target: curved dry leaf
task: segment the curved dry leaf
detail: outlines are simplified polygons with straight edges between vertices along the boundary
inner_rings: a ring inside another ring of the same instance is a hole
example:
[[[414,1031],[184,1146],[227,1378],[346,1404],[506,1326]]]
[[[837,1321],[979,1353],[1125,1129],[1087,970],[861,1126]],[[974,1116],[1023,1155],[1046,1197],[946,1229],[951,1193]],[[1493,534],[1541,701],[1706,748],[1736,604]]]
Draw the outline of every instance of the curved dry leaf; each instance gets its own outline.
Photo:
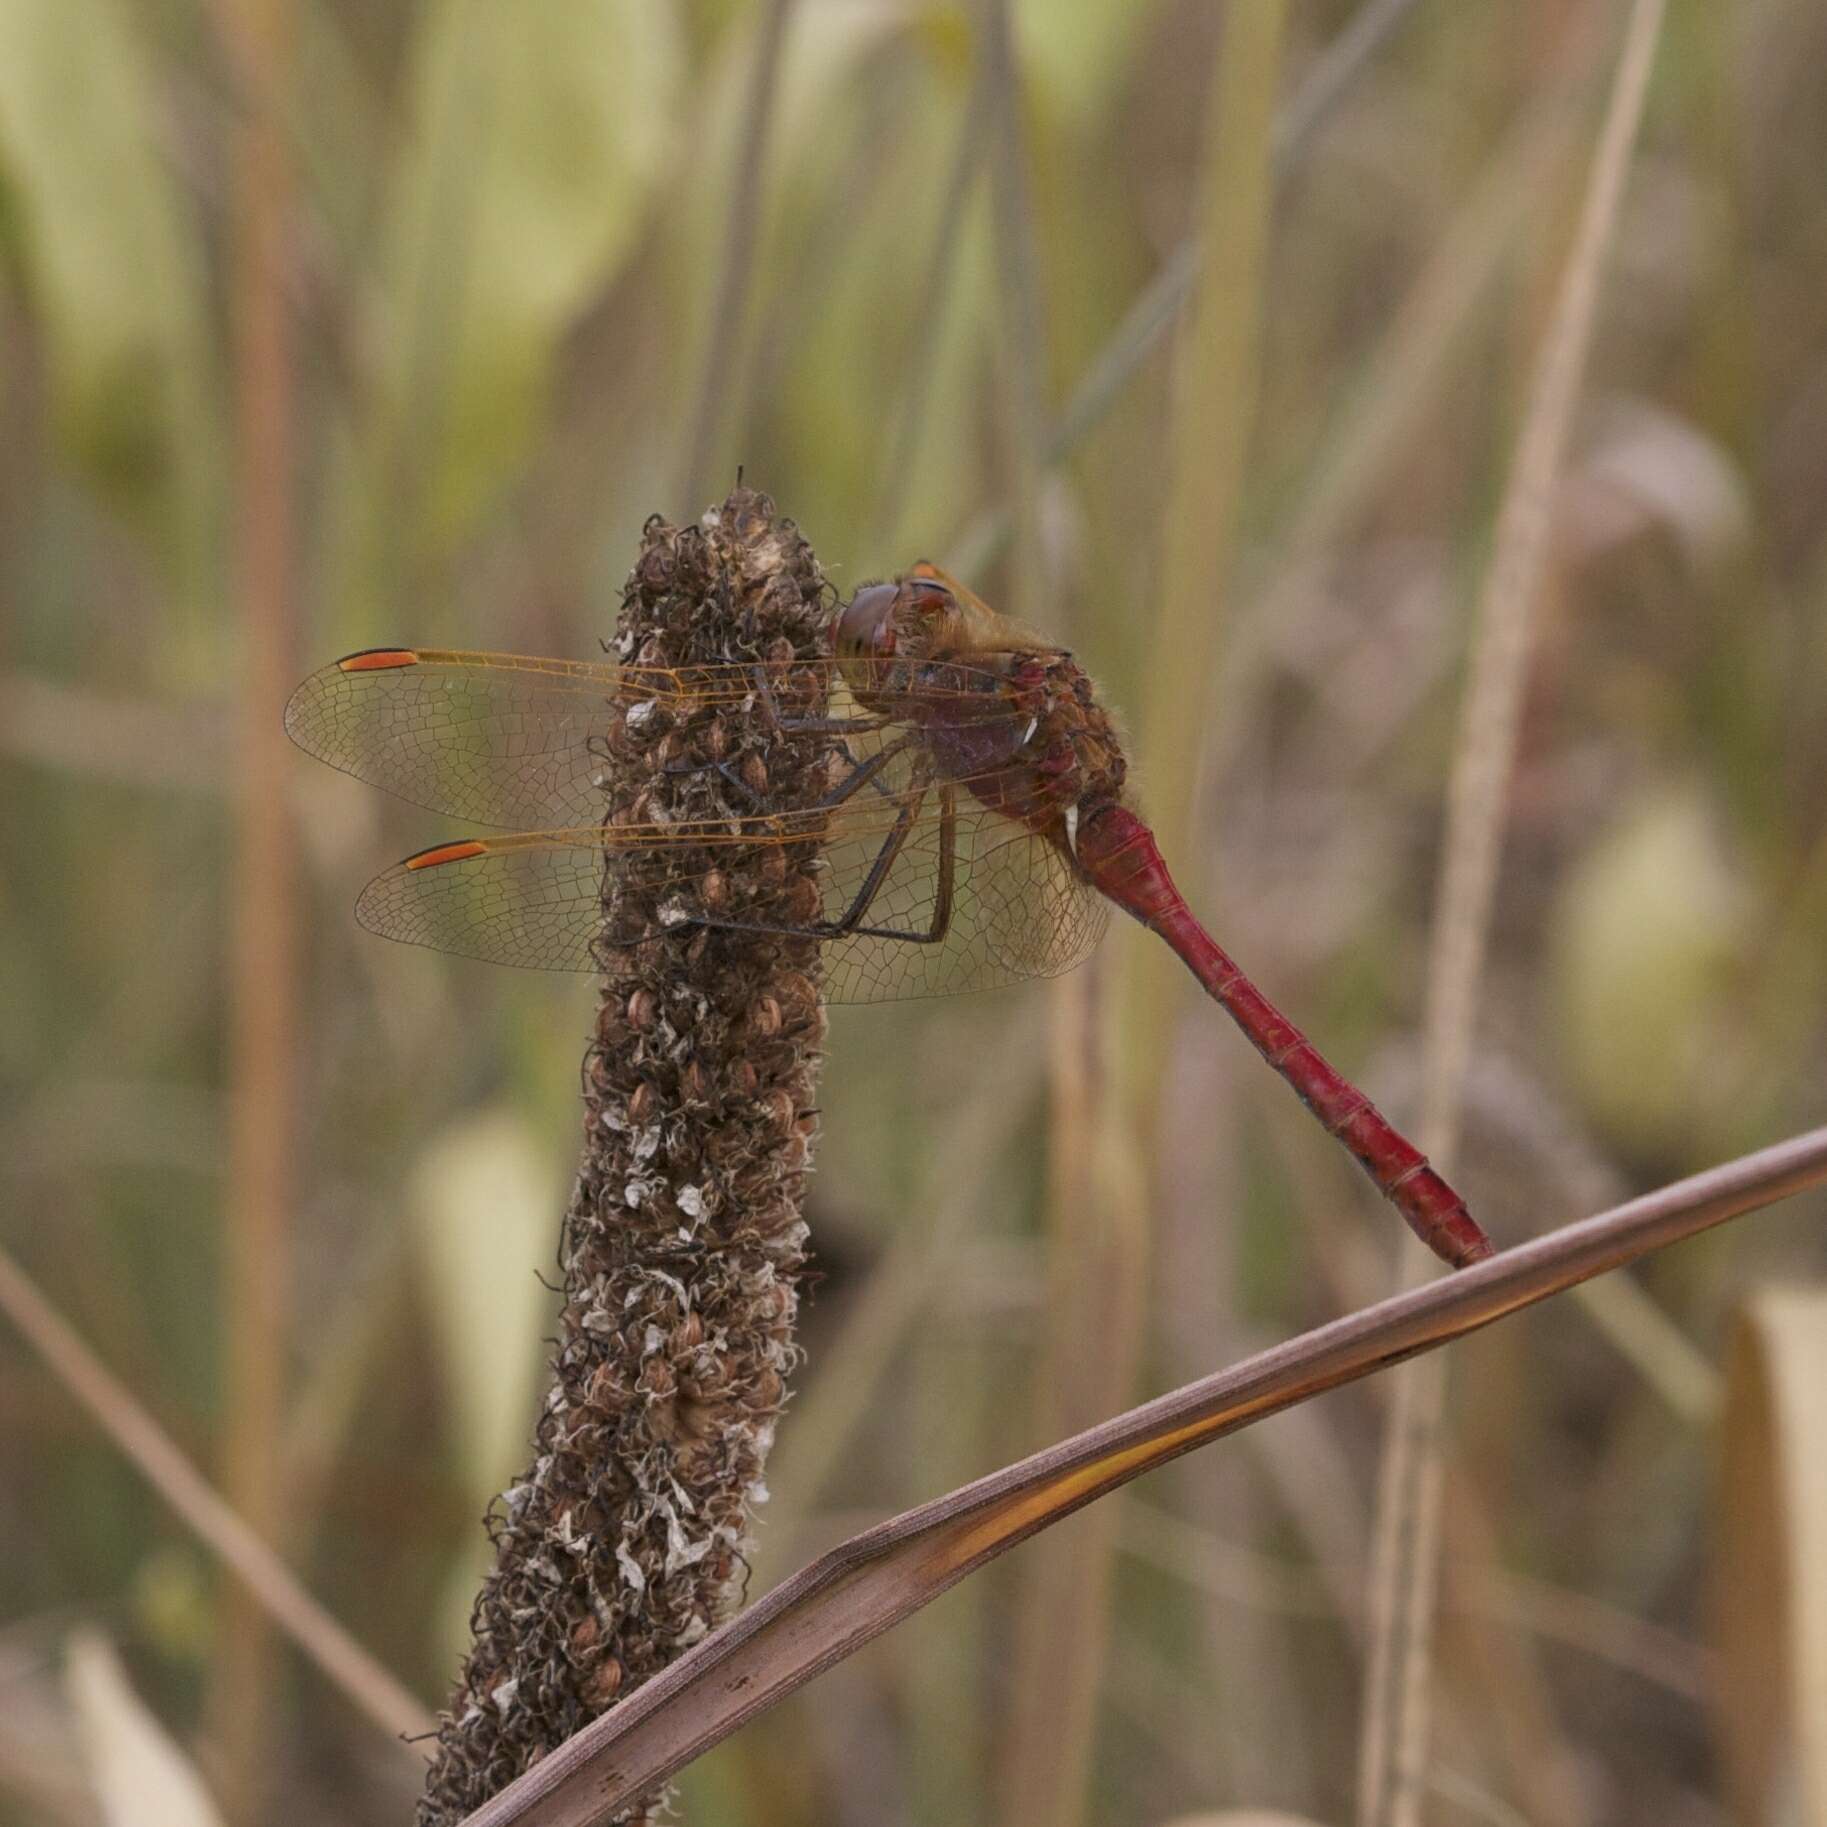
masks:
[[[1596,557],[1652,528],[1666,531],[1688,564],[1697,569],[1727,559],[1744,541],[1751,518],[1746,481],[1727,450],[1700,428],[1677,415],[1639,400],[1613,402],[1607,411],[1592,448],[1563,486],[1563,537],[1582,560]]]
[[[107,1827],[223,1827],[223,1822],[197,1770],[134,1691],[111,1643],[99,1631],[81,1630],[71,1636],[67,1649],[66,1686],[77,1723],[87,1770]]]
[[[1719,1716],[1735,1818],[1750,1823],[1827,1821],[1827,1442],[1821,1423],[1827,1395],[1827,1289],[1768,1289],[1746,1304],[1733,1339],[1724,1422],[1716,1599],[1725,1670],[1719,1686]]]
[[[434,1139],[417,1165],[408,1190],[430,1321],[459,1421],[456,1431],[469,1482],[481,1500],[517,1472],[524,1449],[525,1415],[532,1407],[553,1300],[530,1266],[544,1257],[563,1192],[525,1121],[499,1108],[466,1118]]]
[[[1664,1245],[1827,1180],[1827,1129],[1823,1127],[1669,1186],[1350,1315],[1141,1406],[849,1539],[706,1637],[638,1690],[587,1725],[466,1819],[470,1827],[597,1827],[748,1721],[904,1619],[993,1558],[1145,1472],[1295,1404],[1459,1337]]]
[[[525,1417],[533,1407],[553,1299],[530,1266],[545,1258],[563,1194],[526,1122],[503,1108],[464,1119],[433,1140],[416,1167],[407,1190],[427,1315],[458,1424],[451,1431],[478,1511],[516,1475],[525,1451]],[[471,1608],[488,1543],[477,1533],[451,1565],[443,1609],[443,1647],[458,1656],[469,1641]]]

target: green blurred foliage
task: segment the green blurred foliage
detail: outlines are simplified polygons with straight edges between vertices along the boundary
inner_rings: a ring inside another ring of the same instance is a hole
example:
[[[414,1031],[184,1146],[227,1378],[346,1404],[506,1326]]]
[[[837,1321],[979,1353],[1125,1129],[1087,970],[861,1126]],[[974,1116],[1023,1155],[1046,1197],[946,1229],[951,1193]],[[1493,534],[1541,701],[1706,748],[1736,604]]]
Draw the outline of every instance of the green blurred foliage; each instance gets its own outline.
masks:
[[[187,620],[202,611],[208,543],[220,523],[219,373],[213,371],[206,293],[208,256],[170,156],[159,67],[142,19],[118,0],[11,0],[0,12],[0,171],[10,206],[1,222],[42,336],[53,428],[70,463],[143,534],[142,552],[168,576],[174,609]]]
[[[593,655],[645,516],[703,508],[674,498],[701,399],[712,401],[715,474],[745,470],[803,524],[839,586],[962,546],[1011,490],[986,124],[1018,106],[1050,422],[1187,228],[1221,8],[1017,0],[1020,95],[972,113],[983,70],[976,6],[801,0],[790,16],[766,164],[745,188],[741,130],[763,9],[747,0],[293,0],[289,80],[273,104],[296,175],[283,276],[295,347],[298,666],[391,640]],[[1827,89],[1827,16],[1808,0],[1741,8],[1673,6],[1563,488],[1526,709],[1464,1158],[1466,1190],[1504,1240],[1819,1118],[1827,1068]],[[223,0],[0,0],[0,1237],[200,1461],[212,1464],[223,1413],[222,1149],[236,1092],[224,1050],[245,604],[226,586],[246,470],[231,458],[242,78]],[[1280,177],[1240,553],[1198,743],[1173,754],[1132,728],[1140,795],[1195,781],[1198,843],[1177,869],[1226,944],[1304,1025],[1405,1109],[1462,660],[1527,376],[1615,44],[1616,8],[1422,0]],[[306,950],[289,1373],[297,1564],[364,1641],[433,1701],[449,1673],[448,1598],[473,1571],[490,1471],[527,1431],[589,989],[380,947],[347,919],[365,875],[438,835],[429,821],[299,763],[292,784]],[[837,1014],[812,1221],[823,1270],[781,1458],[829,1468],[763,1540],[769,1579],[852,1527],[1036,1444],[1029,1387],[1060,1265],[1046,1262],[1048,1029],[1037,990]],[[1540,1818],[1539,1770],[1575,1762],[1594,1818],[1650,1824],[1714,1806],[1697,1583],[1712,1442],[1570,1304],[1463,1348],[1461,1484],[1484,1508],[1503,1568],[1470,1549],[1442,1677],[1454,1769],[1505,1809]],[[1336,1595],[1358,1585],[1380,1411],[1364,1392],[1135,1498],[1199,1533],[1215,1564],[1126,1548],[1104,1668],[1093,1815],[1116,1820],[1258,1803],[1334,1820],[1349,1809],[1358,1634]],[[1168,1029],[1150,1381],[1179,1380],[1385,1287],[1391,1221],[1210,1010],[1183,1006]],[[992,1819],[1017,1581],[997,1570],[693,1772],[685,1790],[698,1823]],[[211,1589],[176,1526],[0,1326],[0,1628],[27,1651],[4,1675],[58,1710],[57,1645],[78,1617],[113,1630],[154,1713],[195,1746]],[[1171,339],[1158,340],[1040,491],[1038,523],[1058,599],[1043,608],[1124,708],[1145,704],[1173,413]],[[300,1821],[400,1818],[371,1730],[304,1673],[288,1684],[279,1742]],[[1647,1278],[1667,1320],[1709,1354],[1734,1295],[1760,1276],[1821,1273],[1819,1200],[1692,1250]],[[859,1301],[893,1275],[907,1305],[860,1405],[820,1383]],[[712,347],[713,308],[741,198],[757,213],[732,338]],[[1291,9],[1293,84],[1355,13],[1344,0]],[[1300,1716],[1274,1744],[1211,1715],[1253,1683]],[[0,1823],[36,1815],[0,1732]],[[978,1082],[1025,1011],[1035,1045]],[[1003,562],[971,580],[995,599],[1015,586]]]
[[[673,8],[641,0],[585,5],[543,0],[507,9],[462,0],[422,8],[414,23],[403,95],[404,129],[392,161],[377,259],[381,280],[371,344],[376,353],[364,443],[350,482],[370,529],[354,588],[371,592],[458,545],[525,456],[544,419],[555,351],[581,311],[614,281],[649,216],[655,186],[680,131],[681,50]],[[379,608],[363,594],[359,613]]]

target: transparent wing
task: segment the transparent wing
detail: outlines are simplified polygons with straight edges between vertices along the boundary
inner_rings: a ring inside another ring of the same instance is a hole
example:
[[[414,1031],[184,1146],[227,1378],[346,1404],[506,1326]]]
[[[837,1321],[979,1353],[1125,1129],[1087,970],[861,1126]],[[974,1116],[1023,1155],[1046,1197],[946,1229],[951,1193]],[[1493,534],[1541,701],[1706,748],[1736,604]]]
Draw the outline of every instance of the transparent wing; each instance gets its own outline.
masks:
[[[606,728],[611,701],[626,688],[622,669],[609,665],[437,650],[381,649],[347,656],[305,679],[286,706],[285,726],[297,745],[330,765],[416,804],[459,818],[522,829],[587,823],[599,814],[603,796],[592,780],[600,767],[589,745]]]
[[[1107,907],[1052,844],[994,813],[958,803],[956,790],[930,788],[819,813],[737,820],[715,827],[603,831],[589,828],[454,842],[420,853],[371,882],[357,904],[360,923],[383,936],[489,961],[546,969],[596,970],[603,950],[690,939],[702,930],[762,930],[824,941],[825,993],[833,1001],[868,1002],[972,990],[1058,973],[1083,961],[1105,930]]]
[[[605,809],[601,772],[604,737],[618,717],[649,739],[710,723],[719,707],[766,705],[784,719],[814,717],[871,732],[866,747],[883,720],[860,708],[833,660],[657,668],[430,649],[378,649],[347,656],[305,679],[286,706],[285,727],[301,748],[330,765],[429,810],[486,825],[529,831],[594,824]],[[1018,714],[1004,705],[998,676],[963,664],[927,669],[915,680],[901,662],[882,662],[880,685],[909,709],[917,700],[926,729],[942,728],[951,716],[970,721],[980,738],[990,725]]]

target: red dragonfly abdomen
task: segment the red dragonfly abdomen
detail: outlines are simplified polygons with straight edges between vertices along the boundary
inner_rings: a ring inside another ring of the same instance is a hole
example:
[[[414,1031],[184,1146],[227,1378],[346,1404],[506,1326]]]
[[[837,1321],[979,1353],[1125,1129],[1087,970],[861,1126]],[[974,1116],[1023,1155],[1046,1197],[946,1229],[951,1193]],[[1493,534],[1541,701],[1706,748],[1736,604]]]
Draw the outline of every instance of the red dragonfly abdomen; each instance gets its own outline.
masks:
[[[1301,1031],[1281,1014],[1202,927],[1175,886],[1148,825],[1120,803],[1105,802],[1080,818],[1073,847],[1079,867],[1102,893],[1166,940],[1262,1055],[1354,1157],[1419,1238],[1448,1263],[1460,1268],[1494,1254],[1494,1246],[1454,1191],[1419,1150],[1383,1117],[1366,1095],[1331,1067]]]

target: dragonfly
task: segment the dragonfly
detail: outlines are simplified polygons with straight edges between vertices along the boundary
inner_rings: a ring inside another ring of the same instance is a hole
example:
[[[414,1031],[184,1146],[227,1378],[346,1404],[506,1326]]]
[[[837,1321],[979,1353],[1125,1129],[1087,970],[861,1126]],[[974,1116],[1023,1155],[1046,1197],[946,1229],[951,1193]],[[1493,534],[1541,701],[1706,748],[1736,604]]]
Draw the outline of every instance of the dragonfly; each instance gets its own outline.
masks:
[[[405,647],[352,653],[306,678],[286,707],[287,731],[312,756],[415,804],[506,833],[444,842],[407,858],[363,889],[356,916],[373,933],[461,955],[543,969],[600,970],[606,953],[670,932],[721,928],[796,935],[819,944],[826,1000],[857,1003],[973,990],[1062,973],[1085,961],[1103,935],[1113,906],[1160,936],[1428,1247],[1456,1268],[1493,1254],[1491,1241],[1441,1174],[1247,977],[1193,914],[1125,785],[1127,758],[1091,681],[1067,649],[991,606],[939,567],[924,560],[893,580],[865,585],[833,612],[822,656],[669,667]],[[607,816],[604,729],[617,719],[625,731],[663,744],[668,769],[718,768],[738,815],[697,821],[660,817],[651,803]],[[765,745],[772,731],[825,743],[828,787],[814,805],[785,808],[767,802]],[[818,859],[803,902],[785,914],[764,888],[770,856]],[[704,754],[698,736],[734,706],[762,746],[749,754]],[[641,894],[617,896],[617,873],[639,871]]]

